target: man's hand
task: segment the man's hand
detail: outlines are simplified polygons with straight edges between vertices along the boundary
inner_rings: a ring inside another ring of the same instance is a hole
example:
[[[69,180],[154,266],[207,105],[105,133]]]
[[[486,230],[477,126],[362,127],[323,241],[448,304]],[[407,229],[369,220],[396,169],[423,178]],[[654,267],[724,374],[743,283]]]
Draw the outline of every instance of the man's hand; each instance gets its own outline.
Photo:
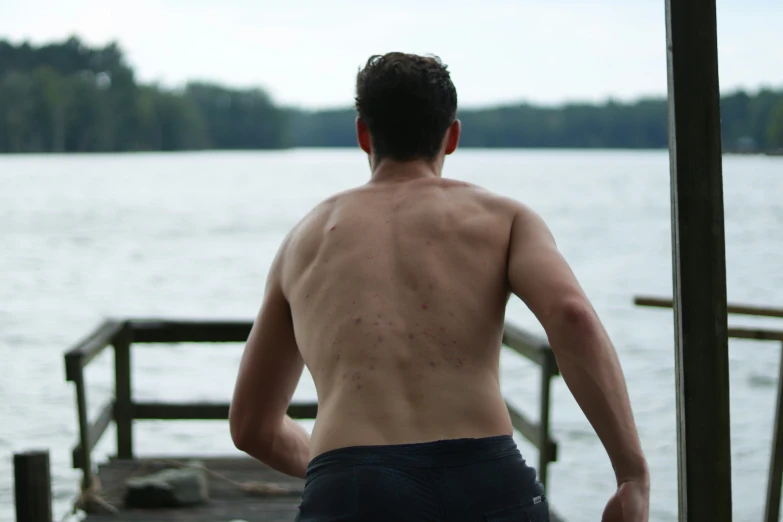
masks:
[[[628,481],[620,484],[616,492],[609,501],[603,513],[602,522],[648,522],[649,512],[649,483],[645,481]]]

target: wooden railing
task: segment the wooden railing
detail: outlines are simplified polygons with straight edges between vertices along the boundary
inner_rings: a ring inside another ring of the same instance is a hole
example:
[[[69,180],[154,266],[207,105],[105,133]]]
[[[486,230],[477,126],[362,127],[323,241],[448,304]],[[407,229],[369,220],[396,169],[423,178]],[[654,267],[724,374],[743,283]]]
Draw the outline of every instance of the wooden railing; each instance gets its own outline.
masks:
[[[783,486],[783,346],[782,344],[779,371],[771,457],[768,473],[768,482],[764,522],[779,522],[781,498],[781,490]],[[762,328],[747,328],[729,327],[727,331],[730,339],[741,339],[783,342],[783,330],[777,330]],[[783,318],[783,309],[735,304],[727,304],[727,310],[728,314]],[[673,304],[672,299],[639,296],[634,299],[635,305],[663,308],[672,308]]]
[[[93,479],[92,451],[113,420],[116,426],[117,448],[116,458],[121,459],[134,459],[133,424],[134,420],[227,420],[229,411],[229,403],[171,403],[134,401],[132,392],[131,347],[133,343],[245,343],[252,325],[251,321],[203,321],[143,319],[106,320],[93,332],[65,354],[66,379],[75,384],[79,433],[79,440],[72,452],[73,467],[83,470],[82,486],[89,489]],[[557,460],[557,444],[550,435],[551,379],[559,374],[554,355],[546,341],[512,325],[506,324],[502,343],[541,367],[541,379],[538,423],[532,421],[506,402],[514,428],[539,449],[538,473],[540,481],[546,486],[548,465]],[[110,344],[114,350],[115,395],[104,404],[93,422],[88,419],[84,368]],[[289,406],[288,414],[295,419],[315,419],[317,412],[317,403],[294,403]]]
[[[734,304],[728,303],[727,310],[728,314],[746,315],[766,317],[783,318],[783,309],[779,308],[762,307],[753,305],[746,305]],[[673,302],[671,299],[645,296],[638,296],[634,298],[634,303],[639,306],[666,308],[672,308]]]

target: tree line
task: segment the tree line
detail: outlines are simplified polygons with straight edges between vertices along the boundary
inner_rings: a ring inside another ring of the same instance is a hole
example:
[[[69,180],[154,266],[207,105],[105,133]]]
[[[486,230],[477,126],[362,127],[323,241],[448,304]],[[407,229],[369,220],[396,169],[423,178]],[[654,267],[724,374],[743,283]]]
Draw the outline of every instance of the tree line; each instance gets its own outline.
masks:
[[[90,48],[74,36],[65,41],[38,46],[0,41],[0,152],[100,152],[200,150],[205,149],[275,149],[291,147],[355,147],[354,109],[308,111],[278,106],[262,89],[235,89],[211,83],[192,82],[177,90],[138,82],[117,43],[100,48]],[[667,103],[663,98],[624,103],[612,101],[601,104],[570,103],[553,108],[522,103],[485,109],[460,109],[459,115],[464,127],[461,144],[466,147],[613,148],[642,149],[667,147]],[[756,93],[736,92],[722,96],[722,131],[725,148],[783,149],[783,90],[764,89]]]

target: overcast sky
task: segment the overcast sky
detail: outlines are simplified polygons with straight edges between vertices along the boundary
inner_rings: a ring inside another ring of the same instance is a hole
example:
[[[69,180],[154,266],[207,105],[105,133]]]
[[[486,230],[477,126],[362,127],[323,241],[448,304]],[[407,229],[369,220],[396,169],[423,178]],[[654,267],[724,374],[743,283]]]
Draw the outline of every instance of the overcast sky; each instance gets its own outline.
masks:
[[[344,106],[352,102],[355,74],[369,55],[395,50],[438,54],[450,66],[462,106],[480,106],[520,100],[545,103],[579,100],[630,99],[644,95],[664,95],[666,87],[664,0],[134,0],[0,0],[0,38],[39,43],[77,35],[90,44],[100,45],[117,40],[142,81],[178,86],[190,79],[215,81],[235,86],[261,86],[267,88],[278,103],[314,108]],[[783,87],[783,0],[718,0],[719,40],[722,91],[742,87],[753,90],[764,85]]]

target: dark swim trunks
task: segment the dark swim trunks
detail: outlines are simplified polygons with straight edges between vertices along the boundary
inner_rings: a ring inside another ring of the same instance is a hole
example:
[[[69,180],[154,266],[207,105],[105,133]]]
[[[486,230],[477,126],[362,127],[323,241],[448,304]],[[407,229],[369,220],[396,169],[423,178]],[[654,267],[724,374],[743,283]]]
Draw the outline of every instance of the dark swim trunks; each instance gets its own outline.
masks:
[[[325,452],[311,461],[307,470],[307,479],[296,522],[518,522],[549,522],[549,506],[542,487],[537,481],[535,470],[526,464],[511,436],[500,436],[480,439],[460,439],[414,444],[351,447]]]

